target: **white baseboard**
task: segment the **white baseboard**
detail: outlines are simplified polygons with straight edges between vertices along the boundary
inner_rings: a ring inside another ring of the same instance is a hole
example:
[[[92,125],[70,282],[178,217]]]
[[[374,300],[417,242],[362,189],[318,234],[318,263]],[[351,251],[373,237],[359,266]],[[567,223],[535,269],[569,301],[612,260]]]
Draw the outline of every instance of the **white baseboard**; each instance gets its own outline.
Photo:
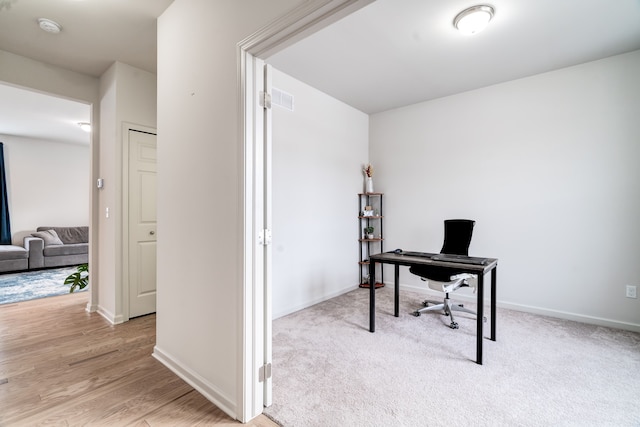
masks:
[[[349,286],[341,289],[330,294],[324,295],[320,298],[303,303],[296,306],[290,307],[286,309],[273,314],[272,317],[273,320],[277,319],[298,311],[341,295],[354,290],[358,288],[358,286],[349,285]]]
[[[116,316],[108,310],[103,307],[99,305],[98,305],[96,310],[93,311],[95,311],[112,324],[114,325],[124,323],[124,318],[120,315],[121,316]]]
[[[575,321],[583,323],[632,331],[636,332],[640,332],[640,324],[636,324],[632,323],[569,312],[544,308],[522,304],[503,301],[498,300],[496,303],[497,307],[509,309],[563,319]],[[434,293],[423,287],[400,284],[400,288],[420,293],[431,296],[437,295],[438,298],[442,298],[442,294]],[[473,294],[466,294],[456,293],[456,299],[472,303],[477,301]],[[489,300],[485,294],[485,307],[489,304]],[[385,282],[386,285],[393,288],[393,283],[389,283]]]
[[[640,332],[640,325],[621,321],[597,317],[562,311],[514,303],[505,302],[498,301],[497,306],[505,308],[525,312],[580,322],[590,324],[618,329]]]
[[[238,419],[238,415],[235,410],[236,406],[232,400],[224,396],[218,389],[203,378],[178,362],[173,358],[163,351],[156,345],[152,354],[152,356],[186,382],[233,419]]]

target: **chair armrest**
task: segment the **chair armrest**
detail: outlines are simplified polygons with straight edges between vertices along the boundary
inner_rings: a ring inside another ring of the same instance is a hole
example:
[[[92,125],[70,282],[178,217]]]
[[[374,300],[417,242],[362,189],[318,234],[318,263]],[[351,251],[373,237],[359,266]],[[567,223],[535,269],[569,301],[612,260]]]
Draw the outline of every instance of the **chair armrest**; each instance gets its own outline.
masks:
[[[477,293],[477,275],[468,273],[463,273],[452,276],[451,275],[451,280],[456,280],[463,279],[464,286],[458,286],[455,288],[462,287],[468,287],[473,289],[473,293]]]
[[[24,246],[28,253],[28,269],[40,268],[44,268],[44,241],[43,239],[31,236],[25,236],[24,239]]]

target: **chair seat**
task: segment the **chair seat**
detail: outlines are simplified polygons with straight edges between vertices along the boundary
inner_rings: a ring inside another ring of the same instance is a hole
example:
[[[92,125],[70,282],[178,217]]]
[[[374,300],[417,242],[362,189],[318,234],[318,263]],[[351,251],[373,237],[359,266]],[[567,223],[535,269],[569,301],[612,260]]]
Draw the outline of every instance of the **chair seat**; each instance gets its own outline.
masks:
[[[432,280],[428,280],[428,287],[433,290],[441,292],[448,293],[452,292],[460,287],[463,283],[465,279],[459,279],[449,282],[441,282]]]
[[[477,278],[474,274],[463,273],[449,277],[451,281],[440,281],[432,280],[425,278],[422,279],[428,281],[428,287],[433,290],[446,293],[450,293],[462,287],[467,287],[472,288],[475,294],[477,283]]]

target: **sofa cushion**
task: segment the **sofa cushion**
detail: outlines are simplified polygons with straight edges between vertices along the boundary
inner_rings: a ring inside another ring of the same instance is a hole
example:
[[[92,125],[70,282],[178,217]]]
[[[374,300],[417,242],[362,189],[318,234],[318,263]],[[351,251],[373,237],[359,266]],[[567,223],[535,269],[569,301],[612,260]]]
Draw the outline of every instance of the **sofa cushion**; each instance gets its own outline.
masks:
[[[26,249],[20,246],[10,245],[0,245],[0,260],[28,259],[28,253]]]
[[[63,243],[54,229],[48,230],[40,231],[30,234],[34,237],[43,238],[45,247],[52,245],[62,245]]]
[[[83,243],[79,243],[75,244],[71,244],[57,245],[46,246],[43,251],[45,257],[52,256],[60,256],[82,254],[88,253],[88,245]]]
[[[84,243],[88,243],[89,239],[89,230],[87,226],[67,227],[56,227],[44,226],[42,227],[38,227],[36,231],[55,230],[63,244],[67,244]]]

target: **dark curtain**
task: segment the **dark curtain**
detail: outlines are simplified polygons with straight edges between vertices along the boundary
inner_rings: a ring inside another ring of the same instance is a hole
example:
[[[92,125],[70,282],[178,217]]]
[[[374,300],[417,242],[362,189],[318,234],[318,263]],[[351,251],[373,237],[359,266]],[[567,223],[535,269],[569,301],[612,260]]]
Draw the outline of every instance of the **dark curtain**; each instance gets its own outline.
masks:
[[[10,226],[9,207],[7,193],[6,177],[4,159],[4,150],[3,143],[0,142],[0,244],[7,245],[11,245],[11,233]]]

